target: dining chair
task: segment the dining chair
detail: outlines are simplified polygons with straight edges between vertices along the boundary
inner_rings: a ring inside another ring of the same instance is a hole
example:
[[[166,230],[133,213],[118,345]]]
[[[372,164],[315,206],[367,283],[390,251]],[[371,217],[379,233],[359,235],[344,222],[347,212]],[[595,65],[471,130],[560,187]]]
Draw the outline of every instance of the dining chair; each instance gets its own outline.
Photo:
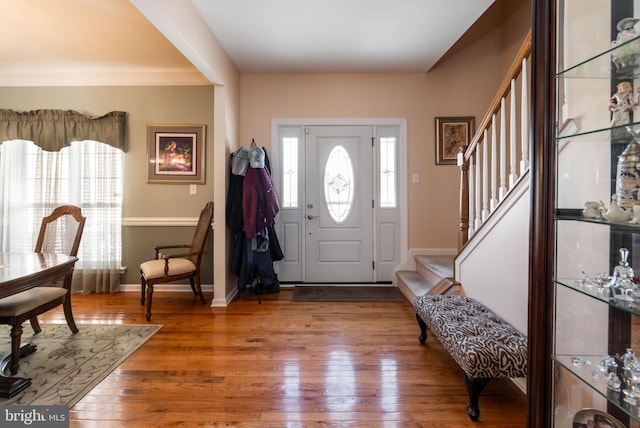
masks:
[[[75,334],[79,331],[74,321],[71,304],[71,284],[73,272],[62,277],[57,283],[46,286],[35,287],[19,293],[0,299],[0,324],[7,324],[11,326],[11,351],[10,370],[11,374],[16,374],[19,367],[19,359],[21,355],[21,344],[22,324],[28,319],[35,333],[41,333],[41,328],[37,319],[37,315],[44,313],[62,304],[68,328]],[[63,205],[54,209],[51,214],[42,219],[41,225],[34,252],[41,253],[55,253],[76,256],[78,251],[86,219],[82,214],[79,207],[71,205]],[[26,347],[22,352],[22,356],[26,355],[36,349],[28,351]]]
[[[213,202],[208,202],[202,210],[192,238],[191,244],[163,245],[155,247],[155,259],[140,264],[141,280],[141,305],[145,304],[146,298],[146,320],[149,321],[151,317],[152,298],[155,285],[174,282],[180,280],[189,279],[193,293],[200,298],[201,304],[205,304],[205,300],[201,286],[201,261],[213,217]],[[165,254],[162,252],[168,250],[172,252],[177,249],[188,249],[187,252]]]

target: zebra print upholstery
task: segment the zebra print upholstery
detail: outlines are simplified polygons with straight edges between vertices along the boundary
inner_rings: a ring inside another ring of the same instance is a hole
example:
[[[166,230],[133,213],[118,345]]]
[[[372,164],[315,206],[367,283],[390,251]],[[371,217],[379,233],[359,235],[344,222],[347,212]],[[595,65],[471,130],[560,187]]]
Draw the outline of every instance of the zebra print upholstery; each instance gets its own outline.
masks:
[[[472,421],[477,421],[480,413],[478,402],[481,392],[491,378],[502,378],[525,377],[527,373],[527,340],[525,336],[482,304],[466,296],[450,295],[425,295],[416,298],[414,305],[417,320],[421,329],[420,342],[424,344],[427,337],[427,327],[432,331],[461,369],[462,374],[469,397],[467,412]]]
[[[416,299],[414,305],[416,312],[447,350],[463,371],[471,378],[482,378],[525,377],[527,370],[527,338],[508,323],[480,303],[466,296],[448,295],[423,295]]]

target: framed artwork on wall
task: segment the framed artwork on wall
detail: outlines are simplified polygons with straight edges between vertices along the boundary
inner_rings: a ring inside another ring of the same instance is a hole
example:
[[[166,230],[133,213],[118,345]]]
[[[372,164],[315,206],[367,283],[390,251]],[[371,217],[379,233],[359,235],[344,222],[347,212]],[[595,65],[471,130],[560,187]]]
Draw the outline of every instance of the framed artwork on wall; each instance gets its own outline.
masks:
[[[475,131],[475,118],[470,116],[464,117],[435,117],[436,131],[436,165],[456,165],[458,151],[467,147],[471,140]]]
[[[205,184],[205,125],[178,125],[148,124],[147,129],[148,146],[147,161],[147,183],[196,184]]]

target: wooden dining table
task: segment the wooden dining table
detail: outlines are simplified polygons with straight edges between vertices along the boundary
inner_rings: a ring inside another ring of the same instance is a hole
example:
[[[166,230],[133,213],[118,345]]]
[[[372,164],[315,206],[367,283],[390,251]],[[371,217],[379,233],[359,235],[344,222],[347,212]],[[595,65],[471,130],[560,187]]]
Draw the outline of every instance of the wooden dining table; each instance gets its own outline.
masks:
[[[62,254],[29,252],[29,253],[0,252],[0,299],[32,288],[54,282],[73,271],[77,257]],[[10,398],[18,394],[31,385],[31,378],[25,377],[7,377],[2,370],[0,374],[0,397]],[[36,350],[35,345],[28,344],[21,349],[21,357],[28,355]],[[10,350],[8,356],[2,359],[10,358]],[[1,368],[7,365],[2,363]]]

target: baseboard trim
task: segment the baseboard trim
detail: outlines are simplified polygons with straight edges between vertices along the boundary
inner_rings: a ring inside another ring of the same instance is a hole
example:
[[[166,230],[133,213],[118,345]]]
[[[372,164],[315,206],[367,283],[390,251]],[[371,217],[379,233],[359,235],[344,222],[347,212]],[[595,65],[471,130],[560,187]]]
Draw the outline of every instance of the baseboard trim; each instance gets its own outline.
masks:
[[[162,284],[162,286],[154,289],[154,293],[166,291],[167,292],[175,292],[186,291],[191,292],[189,284],[170,283],[168,284]],[[120,284],[120,292],[140,292],[141,288],[141,284]],[[213,292],[213,284],[202,284],[201,287],[204,292]]]

